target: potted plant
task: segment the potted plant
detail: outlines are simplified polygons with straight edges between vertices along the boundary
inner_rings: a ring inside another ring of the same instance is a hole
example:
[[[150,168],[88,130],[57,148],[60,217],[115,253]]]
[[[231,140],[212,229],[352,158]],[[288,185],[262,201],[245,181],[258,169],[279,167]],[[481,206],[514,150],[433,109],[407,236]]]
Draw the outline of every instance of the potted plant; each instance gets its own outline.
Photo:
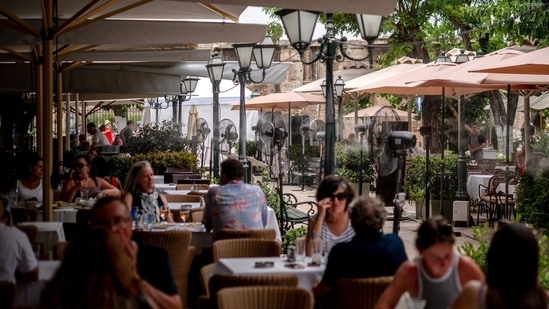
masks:
[[[443,203],[440,205],[441,196],[440,187],[441,179],[440,175],[441,155],[435,154],[430,156],[430,166],[429,171],[430,175],[429,182],[430,186],[429,190],[430,196],[430,216],[440,213],[441,208],[445,217],[450,221],[452,220],[452,206],[457,188],[457,154],[446,152],[444,158],[444,169],[442,197]],[[406,171],[404,182],[404,187],[409,197],[416,202],[416,219],[422,219],[426,218],[425,209],[425,195],[427,191],[425,186],[426,168],[426,160],[425,156],[414,156],[411,161]]]
[[[337,174],[345,178],[351,185],[356,194],[360,191],[358,190],[360,179],[360,170],[362,169],[362,195],[368,195],[371,182],[375,181],[375,170],[374,168],[368,152],[366,149],[362,149],[362,165],[360,160],[361,154],[361,146],[358,144],[351,144],[349,145],[341,143],[336,143],[335,154],[336,161],[338,165]]]

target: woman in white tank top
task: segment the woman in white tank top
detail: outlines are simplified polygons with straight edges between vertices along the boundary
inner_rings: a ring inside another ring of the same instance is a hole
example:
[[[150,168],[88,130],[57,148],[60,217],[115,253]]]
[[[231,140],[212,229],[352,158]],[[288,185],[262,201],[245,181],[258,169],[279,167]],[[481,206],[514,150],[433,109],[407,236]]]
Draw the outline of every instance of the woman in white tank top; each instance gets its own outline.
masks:
[[[43,159],[35,153],[26,158],[25,170],[21,172],[22,176],[21,179],[17,180],[17,187],[19,192],[18,197],[18,201],[27,201],[31,200],[39,202],[42,202],[43,194],[42,180],[43,176]]]

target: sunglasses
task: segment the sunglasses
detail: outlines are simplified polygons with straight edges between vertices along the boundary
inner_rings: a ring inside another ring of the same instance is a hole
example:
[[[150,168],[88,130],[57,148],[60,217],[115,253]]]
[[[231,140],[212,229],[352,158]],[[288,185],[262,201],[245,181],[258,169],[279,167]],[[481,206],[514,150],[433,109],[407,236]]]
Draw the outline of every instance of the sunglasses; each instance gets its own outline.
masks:
[[[85,167],[85,166],[89,166],[87,164],[83,164],[81,163],[74,166],[78,169],[81,169]]]
[[[334,200],[336,198],[341,201],[346,199],[347,198],[347,194],[345,193],[337,193],[339,194],[334,194],[327,196],[332,200]]]

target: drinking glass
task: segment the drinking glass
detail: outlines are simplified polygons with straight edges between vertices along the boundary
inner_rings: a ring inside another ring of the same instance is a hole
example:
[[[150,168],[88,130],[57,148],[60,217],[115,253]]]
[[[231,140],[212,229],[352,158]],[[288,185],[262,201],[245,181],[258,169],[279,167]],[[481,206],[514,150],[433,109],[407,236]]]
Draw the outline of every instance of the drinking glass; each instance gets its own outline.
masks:
[[[183,222],[187,222],[188,217],[189,219],[190,213],[190,209],[191,209],[190,205],[182,205],[180,208],[180,217]]]
[[[153,213],[149,213],[144,215],[144,223],[146,227],[148,230],[152,230],[152,226],[155,220],[155,215]]]
[[[295,239],[296,255],[296,261],[301,262],[302,262],[305,260],[306,250],[306,238],[304,237],[299,237]]]
[[[322,263],[322,241],[319,239],[314,239],[311,241],[312,247],[312,264],[319,265]]]
[[[169,213],[169,210],[165,209],[166,208],[162,208],[161,207],[160,212],[161,221],[166,221],[167,218]]]
[[[32,244],[32,246],[36,259],[38,260],[40,259],[41,251],[41,245],[37,244]]]

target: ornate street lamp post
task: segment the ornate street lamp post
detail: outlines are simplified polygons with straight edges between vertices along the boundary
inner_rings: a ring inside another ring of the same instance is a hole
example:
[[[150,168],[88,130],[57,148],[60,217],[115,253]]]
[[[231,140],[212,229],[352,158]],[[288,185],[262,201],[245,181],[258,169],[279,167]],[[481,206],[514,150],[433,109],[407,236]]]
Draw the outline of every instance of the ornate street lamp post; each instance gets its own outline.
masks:
[[[290,10],[284,9],[275,13],[280,16],[282,21],[291,45],[299,52],[302,64],[311,64],[319,60],[326,63],[326,110],[325,115],[326,131],[325,148],[326,154],[324,164],[324,171],[326,176],[334,173],[335,159],[335,134],[333,65],[334,60],[342,61],[346,58],[356,61],[361,61],[372,57],[371,48],[365,57],[357,59],[347,54],[344,44],[347,40],[345,37],[337,40],[333,27],[333,13],[326,13],[327,18],[326,25],[326,34],[319,41],[321,48],[320,52],[310,61],[304,61],[304,53],[310,44],[319,13],[318,12]],[[357,18],[362,37],[367,41],[369,46],[378,35],[381,26],[382,16],[363,14],[357,14]]]
[[[337,101],[338,107],[338,116],[336,128],[337,135],[337,139],[340,143],[343,139],[343,120],[342,101],[342,97],[345,84],[343,79],[339,75],[334,84],[335,95],[339,101]],[[320,86],[324,97],[326,97],[326,80],[324,80]]]
[[[171,102],[173,109],[173,113],[172,118],[173,122],[179,125],[181,131],[182,123],[182,114],[181,116],[182,103],[191,99],[191,95],[195,90],[199,79],[196,77],[186,77],[185,79],[181,80],[180,85],[180,94],[176,95],[165,95],[164,97],[166,102]]]
[[[160,110],[169,108],[170,106],[171,101],[165,100],[165,104],[162,104],[158,99],[158,97],[153,97],[147,99],[149,106],[153,109],[155,109],[155,122],[158,127],[159,123]]]
[[[256,43],[237,43],[232,45],[235,51],[239,66],[239,70],[233,69],[234,76],[233,81],[234,85],[240,85],[240,111],[239,140],[239,159],[243,164],[245,173],[244,178],[245,182],[248,182],[248,167],[246,153],[246,130],[247,132],[246,123],[245,92],[245,84],[254,83],[262,83],[265,77],[265,70],[271,66],[272,61],[277,44],[276,46],[270,37],[265,37],[264,41],[260,44]],[[255,58],[257,68],[262,70],[262,79],[257,81],[252,79],[251,75],[252,69],[251,70],[252,57]]]
[[[219,134],[220,136],[219,127],[219,93],[220,91],[219,86],[222,79],[225,64],[220,56],[215,52],[206,67],[212,84],[213,90],[213,138],[212,142],[213,154],[213,177],[219,179]]]

